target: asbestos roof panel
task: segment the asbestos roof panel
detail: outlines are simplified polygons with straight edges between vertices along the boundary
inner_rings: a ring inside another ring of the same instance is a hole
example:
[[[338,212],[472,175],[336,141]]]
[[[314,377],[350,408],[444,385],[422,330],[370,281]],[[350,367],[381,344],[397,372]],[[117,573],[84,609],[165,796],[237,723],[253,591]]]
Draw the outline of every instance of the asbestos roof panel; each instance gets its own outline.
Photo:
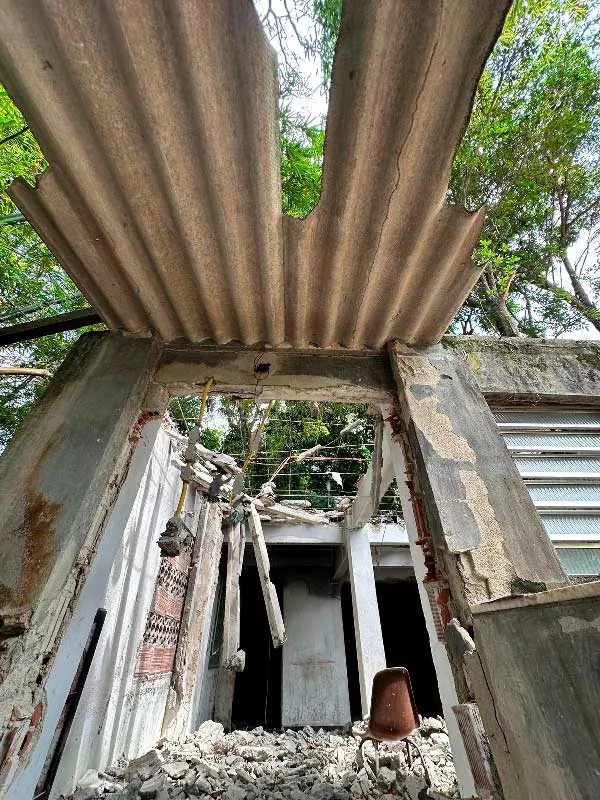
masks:
[[[181,338],[199,342],[362,348],[380,348],[392,337],[415,345],[438,341],[479,275],[469,256],[480,232],[484,212],[469,213],[444,202],[453,156],[466,124],[477,80],[503,21],[510,0],[346,0],[333,73],[321,202],[305,221],[281,215],[276,60],[249,0],[128,0],[61,2],[57,0],[5,0],[0,6],[0,77],[26,117],[50,164],[35,189],[16,181],[11,195],[109,326],[140,334],[155,329],[167,341]]]

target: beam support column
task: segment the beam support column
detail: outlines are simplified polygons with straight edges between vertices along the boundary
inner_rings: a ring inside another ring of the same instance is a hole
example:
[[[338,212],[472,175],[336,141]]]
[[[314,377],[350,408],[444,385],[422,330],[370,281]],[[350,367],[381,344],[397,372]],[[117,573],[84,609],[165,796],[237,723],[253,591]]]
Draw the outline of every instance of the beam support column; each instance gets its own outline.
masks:
[[[465,359],[451,355],[438,346],[416,351],[398,343],[391,343],[390,354],[399,394],[399,405],[389,416],[393,438],[402,445],[407,475],[397,477],[405,483],[421,551],[428,594],[433,596],[438,625],[448,645],[459,706],[476,699],[506,800],[525,800],[518,787],[518,753],[509,752],[510,729],[501,730],[498,721],[507,698],[490,694],[501,652],[486,652],[485,643],[475,641],[477,651],[465,650],[464,656],[449,637],[448,623],[453,617],[468,643],[473,627],[473,611],[478,605],[507,597],[533,594],[564,586],[569,583],[514,462],[502,440],[493,417]],[[485,662],[489,673],[484,680],[480,662]]]
[[[425,620],[444,718],[446,722],[461,797],[469,798],[477,794],[470,765],[463,740],[452,708],[459,703],[452,670],[446,649],[433,613],[429,595],[424,584],[427,572],[423,552],[418,542],[420,537],[408,487],[406,481],[406,470],[402,448],[393,440],[390,425],[386,423],[383,445],[384,461],[393,465],[396,476],[404,520],[408,534],[411,557],[423,613]]]
[[[376,590],[368,531],[368,526],[357,529],[345,529],[345,542],[349,568],[359,675],[361,702],[363,716],[369,714],[373,677],[378,671],[386,668],[386,663]]]

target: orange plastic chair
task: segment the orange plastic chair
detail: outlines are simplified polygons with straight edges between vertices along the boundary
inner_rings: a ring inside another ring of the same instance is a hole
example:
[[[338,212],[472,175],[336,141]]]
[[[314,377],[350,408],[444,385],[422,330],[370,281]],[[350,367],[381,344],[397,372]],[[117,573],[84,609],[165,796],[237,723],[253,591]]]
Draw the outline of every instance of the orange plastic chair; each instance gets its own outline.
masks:
[[[375,775],[379,774],[379,743],[383,741],[404,741],[406,746],[407,762],[409,769],[412,765],[410,746],[414,747],[422,762],[427,785],[431,787],[431,780],[421,751],[416,742],[410,738],[421,726],[413,694],[408,670],[402,666],[379,671],[374,677],[368,728],[359,746],[360,751],[367,740],[373,741],[375,749]]]

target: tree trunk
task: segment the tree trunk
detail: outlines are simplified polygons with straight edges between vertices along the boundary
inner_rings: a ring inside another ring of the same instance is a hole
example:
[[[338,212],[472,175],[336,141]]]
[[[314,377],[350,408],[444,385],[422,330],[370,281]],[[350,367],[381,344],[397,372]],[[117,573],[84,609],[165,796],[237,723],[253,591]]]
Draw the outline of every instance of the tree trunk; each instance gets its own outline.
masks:
[[[506,304],[505,296],[500,294],[497,285],[493,276],[486,267],[480,279],[484,290],[481,297],[481,306],[486,315],[488,321],[492,323],[501,336],[510,337],[518,337],[521,335],[516,321],[510,313]]]

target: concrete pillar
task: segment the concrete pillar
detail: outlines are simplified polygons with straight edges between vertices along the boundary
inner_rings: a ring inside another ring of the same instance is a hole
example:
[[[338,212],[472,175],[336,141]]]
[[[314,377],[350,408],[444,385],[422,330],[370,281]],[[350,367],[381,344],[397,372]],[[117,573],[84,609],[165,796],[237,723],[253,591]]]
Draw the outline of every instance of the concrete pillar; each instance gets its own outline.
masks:
[[[160,352],[160,343],[152,339],[135,339],[116,334],[93,333],[81,337],[0,461],[0,562],[3,566],[0,588],[0,636],[7,640],[0,656],[0,673],[3,678],[0,701],[0,752],[5,753],[0,768],[0,788],[6,789],[14,776],[23,766],[44,723],[46,705],[45,684],[64,630],[83,587],[108,516],[127,473],[134,448],[148,415],[140,414],[142,403]]]
[[[437,586],[437,607],[442,632],[454,617],[465,632],[464,641],[468,643],[476,606],[512,596],[532,595],[569,584],[515,464],[500,435],[494,419],[466,361],[445,351],[441,345],[416,351],[396,342],[390,346],[391,361],[399,392],[399,405],[389,416],[393,436],[403,447],[419,544],[423,553],[428,584]],[[502,713],[509,696],[492,698],[489,688],[502,651],[486,652],[485,644],[474,641],[477,648],[466,657],[453,651],[452,666],[457,694],[461,704],[476,699],[506,800],[524,800],[526,796],[519,789],[519,753],[508,749],[511,730],[499,730],[498,721],[502,715],[510,726],[510,715]],[[489,681],[478,680],[482,660],[490,667]]]
[[[459,703],[452,670],[443,640],[439,637],[428,594],[424,585],[426,571],[423,551],[417,543],[419,537],[414,513],[407,485],[404,458],[401,447],[391,439],[391,430],[387,424],[384,437],[384,460],[393,464],[399,492],[404,519],[408,535],[412,562],[428,634],[443,712],[447,727],[461,797],[468,798],[476,795],[475,785],[462,737],[452,708]]]
[[[340,727],[351,721],[341,606],[341,602],[337,587],[330,583],[329,575],[314,571],[300,578],[289,577],[284,586],[284,616],[287,638],[282,650],[282,727],[310,725],[314,727],[329,726]]]
[[[357,529],[346,529],[344,534],[347,554],[351,589],[360,686],[361,704],[363,716],[369,714],[373,677],[379,671],[386,668],[386,661],[376,591],[375,581],[367,526]]]

